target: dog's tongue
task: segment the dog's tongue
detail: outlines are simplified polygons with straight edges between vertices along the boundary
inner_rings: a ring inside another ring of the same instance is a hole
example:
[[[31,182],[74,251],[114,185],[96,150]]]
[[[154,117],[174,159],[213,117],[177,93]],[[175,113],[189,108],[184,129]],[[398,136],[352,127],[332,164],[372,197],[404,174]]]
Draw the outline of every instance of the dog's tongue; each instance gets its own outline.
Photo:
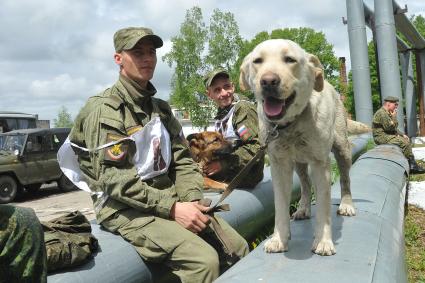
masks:
[[[273,98],[269,98],[265,99],[263,106],[264,111],[266,115],[271,117],[279,115],[282,113],[284,106],[284,102],[281,100]]]

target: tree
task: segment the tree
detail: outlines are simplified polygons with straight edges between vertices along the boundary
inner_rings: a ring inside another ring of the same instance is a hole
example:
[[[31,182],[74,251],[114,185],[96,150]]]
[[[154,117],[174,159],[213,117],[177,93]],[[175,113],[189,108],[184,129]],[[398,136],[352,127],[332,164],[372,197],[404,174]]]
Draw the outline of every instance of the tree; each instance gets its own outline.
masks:
[[[65,106],[61,106],[61,107],[58,113],[58,118],[56,119],[54,119],[54,127],[67,127],[71,128],[73,125],[73,121],[70,114]]]
[[[325,36],[322,32],[318,32],[310,28],[304,27],[299,28],[287,28],[274,30],[269,34],[264,31],[259,33],[251,40],[247,41],[243,41],[243,43],[239,53],[239,57],[233,69],[239,71],[240,66],[245,56],[253,50],[255,46],[256,46],[263,41],[270,39],[288,39],[297,43],[308,52],[317,56],[323,65],[325,74],[328,81],[339,89],[339,82],[337,76],[339,72],[338,65],[338,60],[334,53],[332,44],[328,43]],[[244,93],[247,97],[252,97],[252,94],[248,93]]]
[[[187,110],[189,112],[193,125],[198,126],[207,126],[214,110],[213,103],[204,95],[205,89],[203,82],[204,75],[210,70],[219,67],[227,68],[231,72],[229,66],[233,66],[240,47],[241,38],[239,34],[239,29],[232,13],[224,13],[217,9],[214,10],[210,22],[209,29],[204,23],[200,7],[194,7],[186,12],[185,20],[181,25],[179,35],[172,38],[172,50],[161,58],[171,67],[175,66],[171,84],[171,103],[179,108]],[[206,48],[208,44],[208,52],[204,52]]]

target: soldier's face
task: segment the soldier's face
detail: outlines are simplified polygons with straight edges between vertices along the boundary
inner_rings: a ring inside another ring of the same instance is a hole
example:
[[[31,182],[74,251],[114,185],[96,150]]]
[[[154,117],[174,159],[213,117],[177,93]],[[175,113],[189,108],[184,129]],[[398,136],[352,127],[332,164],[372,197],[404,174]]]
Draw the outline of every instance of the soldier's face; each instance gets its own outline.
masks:
[[[115,62],[120,66],[121,70],[121,74],[139,83],[142,87],[146,87],[148,81],[152,79],[157,62],[156,49],[154,45],[150,40],[146,40],[142,39],[137,43],[133,49],[124,51],[115,54]]]
[[[213,80],[212,84],[208,87],[207,94],[211,99],[213,99],[219,108],[223,108],[231,104],[233,100],[234,88],[234,86],[230,79],[226,77],[218,77]]]

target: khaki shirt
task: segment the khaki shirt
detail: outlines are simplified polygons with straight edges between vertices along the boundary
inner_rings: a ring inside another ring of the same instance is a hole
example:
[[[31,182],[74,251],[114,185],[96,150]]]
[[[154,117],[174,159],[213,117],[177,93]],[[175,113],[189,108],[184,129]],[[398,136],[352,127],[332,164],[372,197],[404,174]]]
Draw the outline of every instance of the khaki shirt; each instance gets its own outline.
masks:
[[[247,163],[251,160],[261,147],[258,135],[259,129],[257,112],[254,104],[245,100],[241,100],[233,106],[235,107],[232,123],[237,136],[240,136],[241,142],[231,154],[220,160],[223,170],[219,173],[217,175],[212,177],[217,180],[228,181],[234,178]],[[254,165],[248,175],[238,187],[253,187],[262,180],[264,167],[264,157],[258,163]],[[222,109],[218,109],[215,119],[219,120],[225,117],[233,105]],[[241,137],[237,130],[243,127],[249,132]]]
[[[389,138],[402,134],[398,130],[398,124],[397,117],[393,116],[382,106],[375,114],[373,118],[372,127],[374,140],[380,144],[387,143]]]
[[[130,161],[135,152],[135,144],[131,141],[121,142],[117,148],[108,148],[93,152],[89,154],[76,150],[81,170],[86,175],[90,189],[106,193],[108,199],[101,209],[95,212],[99,223],[117,211],[131,207],[147,215],[153,215],[169,219],[171,208],[176,201],[192,201],[201,199],[203,179],[201,173],[192,159],[187,145],[182,138],[181,126],[173,115],[169,106],[166,102],[152,96],[157,92],[152,84],[148,84],[148,90],[141,89],[138,84],[121,75],[116,84],[99,95],[90,98],[77,117],[70,134],[70,141],[78,145],[90,149],[96,148],[107,143],[130,135],[139,130],[151,120],[152,114],[159,114],[162,122],[170,135],[172,158],[168,173],[143,181],[137,176],[136,169]],[[96,208],[100,200],[95,195],[91,197]]]

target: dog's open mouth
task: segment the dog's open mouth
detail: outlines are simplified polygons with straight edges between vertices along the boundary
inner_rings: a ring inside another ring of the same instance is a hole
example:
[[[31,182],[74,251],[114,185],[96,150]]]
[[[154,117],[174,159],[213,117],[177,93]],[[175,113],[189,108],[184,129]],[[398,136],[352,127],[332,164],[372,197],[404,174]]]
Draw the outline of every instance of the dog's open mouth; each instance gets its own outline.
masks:
[[[295,98],[295,90],[290,96],[285,99],[280,99],[270,96],[265,97],[264,101],[263,102],[263,108],[266,115],[269,119],[274,119],[274,120],[282,118],[286,113],[288,108],[293,102]]]

